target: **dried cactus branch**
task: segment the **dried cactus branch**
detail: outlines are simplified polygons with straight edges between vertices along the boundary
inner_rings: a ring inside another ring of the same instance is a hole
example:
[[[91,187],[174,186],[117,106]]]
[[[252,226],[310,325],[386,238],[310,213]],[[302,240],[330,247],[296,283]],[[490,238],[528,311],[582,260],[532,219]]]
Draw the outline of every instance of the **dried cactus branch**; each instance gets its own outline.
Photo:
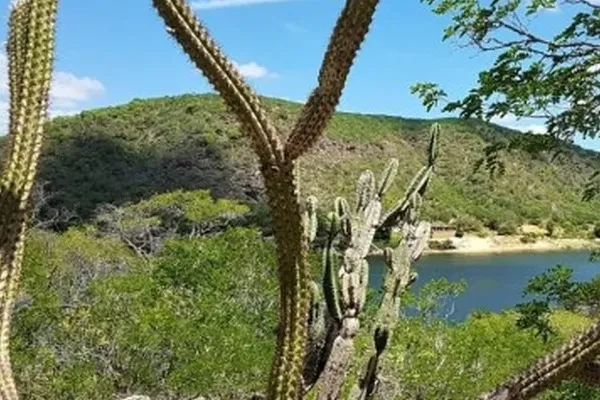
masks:
[[[318,81],[318,85],[313,91],[304,107],[300,116],[286,144],[286,158],[296,159],[310,148],[322,134],[328,122],[333,114],[341,96],[348,74],[358,51],[368,32],[375,10],[379,0],[347,0],[344,8],[337,21],[321,66]]]
[[[153,4],[166,24],[168,33],[175,38],[193,62],[203,73],[221,95],[228,106],[232,109],[243,125],[246,132],[250,134],[254,148],[262,163],[273,164],[274,160],[282,161],[283,149],[275,128],[268,118],[257,96],[247,84],[234,66],[221,51],[204,26],[199,22],[191,8],[185,0],[153,0]]]
[[[30,195],[37,168],[47,115],[48,99],[53,66],[55,21],[58,0],[21,0],[13,3],[9,18],[9,31],[7,49],[9,72],[9,92],[10,96],[8,149],[2,177],[0,181],[0,303],[1,307],[0,322],[0,398],[4,400],[17,400],[18,395],[11,368],[9,348],[11,317],[15,297],[17,293],[24,247],[26,225],[28,220]]]

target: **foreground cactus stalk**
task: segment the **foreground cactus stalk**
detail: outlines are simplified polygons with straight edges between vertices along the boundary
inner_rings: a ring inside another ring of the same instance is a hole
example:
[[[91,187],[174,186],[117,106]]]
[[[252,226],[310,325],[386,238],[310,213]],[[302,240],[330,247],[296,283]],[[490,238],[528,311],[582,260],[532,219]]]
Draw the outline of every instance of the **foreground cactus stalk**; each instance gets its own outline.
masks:
[[[17,400],[18,395],[12,372],[9,351],[11,316],[15,297],[17,293],[24,248],[25,231],[27,223],[31,189],[35,178],[47,115],[48,101],[53,65],[55,20],[58,4],[58,0],[18,0],[11,5],[9,21],[9,36],[6,50],[8,59],[10,104],[9,111],[9,140],[2,177],[0,181],[0,304],[1,308],[0,323],[0,400]]]
[[[246,134],[250,136],[254,150],[258,157],[266,190],[267,200],[273,218],[274,232],[277,249],[279,281],[279,323],[276,354],[271,372],[267,394],[267,399],[296,399],[301,397],[303,383],[302,376],[307,340],[309,303],[311,296],[311,291],[306,258],[308,249],[295,177],[295,160],[311,148],[322,134],[338,103],[348,74],[356,54],[368,31],[378,0],[348,0],[337,22],[322,65],[317,88],[312,93],[286,143],[268,118],[257,97],[219,48],[198,20],[185,0],[152,0],[153,5],[166,24],[168,33],[174,38],[220,94],[229,108],[236,114]]]

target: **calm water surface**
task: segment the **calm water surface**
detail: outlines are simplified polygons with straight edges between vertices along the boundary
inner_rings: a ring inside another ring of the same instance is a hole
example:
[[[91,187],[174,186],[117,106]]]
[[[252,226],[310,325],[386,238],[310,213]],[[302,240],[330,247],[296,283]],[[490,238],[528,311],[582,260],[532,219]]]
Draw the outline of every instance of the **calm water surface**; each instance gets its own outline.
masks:
[[[589,251],[566,251],[564,252],[530,253],[498,254],[494,255],[478,255],[438,254],[424,256],[415,266],[420,277],[412,288],[415,292],[426,282],[430,280],[444,277],[451,281],[466,280],[468,286],[465,292],[455,299],[453,312],[449,319],[457,321],[463,320],[469,313],[475,310],[487,310],[496,312],[512,307],[523,300],[522,293],[529,279],[544,272],[555,265],[560,264],[573,268],[575,280],[587,280],[600,273],[600,263],[589,263]],[[380,287],[382,278],[383,260],[375,257],[371,262],[371,286]]]

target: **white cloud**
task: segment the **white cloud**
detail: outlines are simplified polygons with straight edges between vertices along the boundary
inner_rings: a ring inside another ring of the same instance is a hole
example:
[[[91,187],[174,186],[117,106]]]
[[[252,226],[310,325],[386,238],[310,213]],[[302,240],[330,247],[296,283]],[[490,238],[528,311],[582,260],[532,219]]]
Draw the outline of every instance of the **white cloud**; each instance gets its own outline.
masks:
[[[262,66],[257,63],[253,61],[244,64],[240,64],[234,61],[233,62],[234,66],[238,69],[242,76],[249,78],[259,79],[260,78],[276,78],[278,75],[275,73],[269,71],[266,67]]]
[[[72,115],[77,113],[81,110],[85,103],[105,92],[105,88],[101,82],[94,78],[84,76],[79,77],[69,72],[59,71],[53,72],[53,79],[50,90],[50,100],[49,113],[51,117],[62,115]],[[8,121],[8,75],[7,58],[5,53],[0,52],[0,135],[6,132]]]
[[[62,101],[66,101],[70,103],[75,103],[89,100],[92,96],[103,94],[105,89],[101,82],[93,78],[87,77],[78,77],[71,73],[57,71],[54,74],[51,90],[51,95],[54,100]]]
[[[529,132],[535,134],[543,134],[547,133],[547,130],[545,125],[539,124],[530,124],[532,125],[519,126],[515,128],[523,132]]]
[[[519,118],[512,114],[508,114],[503,117],[492,117],[491,122],[505,127],[523,132],[529,132],[535,134],[544,134],[547,132],[546,127],[543,123],[539,123],[539,119],[529,118]]]
[[[220,8],[235,7],[251,5],[263,4],[268,3],[278,3],[290,1],[291,0],[196,0],[191,3],[192,8],[199,10],[204,10]]]

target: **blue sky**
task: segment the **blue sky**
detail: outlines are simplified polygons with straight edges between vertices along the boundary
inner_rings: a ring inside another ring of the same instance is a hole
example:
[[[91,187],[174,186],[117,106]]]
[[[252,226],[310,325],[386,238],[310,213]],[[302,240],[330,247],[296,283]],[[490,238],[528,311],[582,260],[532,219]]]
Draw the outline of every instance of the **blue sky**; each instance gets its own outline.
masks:
[[[210,87],[166,33],[161,20],[150,5],[150,0],[61,0],[57,29],[56,70],[52,101],[53,114],[71,114],[84,109],[124,103],[133,99],[194,92],[199,93],[210,91]],[[371,31],[359,54],[346,86],[339,109],[346,111],[399,115],[407,117],[439,117],[437,112],[427,113],[416,97],[410,94],[409,87],[418,81],[432,81],[440,83],[452,97],[463,96],[476,80],[477,72],[490,64],[494,58],[440,40],[448,19],[432,14],[428,6],[417,1],[382,0],[375,16]],[[343,4],[344,0],[201,0],[194,2],[198,14],[226,53],[237,63],[249,82],[261,94],[303,102],[314,86],[316,75],[333,25]],[[542,33],[556,26],[564,26],[570,14],[568,9],[544,12],[543,20],[537,21]],[[0,0],[0,37],[5,38],[9,0]],[[532,121],[515,121],[508,118],[500,122],[508,126],[524,128],[531,126]],[[6,88],[0,86],[0,111],[6,108]],[[6,70],[4,55],[0,54],[0,71],[3,81]],[[592,141],[578,142],[584,146],[600,149],[600,145]]]

